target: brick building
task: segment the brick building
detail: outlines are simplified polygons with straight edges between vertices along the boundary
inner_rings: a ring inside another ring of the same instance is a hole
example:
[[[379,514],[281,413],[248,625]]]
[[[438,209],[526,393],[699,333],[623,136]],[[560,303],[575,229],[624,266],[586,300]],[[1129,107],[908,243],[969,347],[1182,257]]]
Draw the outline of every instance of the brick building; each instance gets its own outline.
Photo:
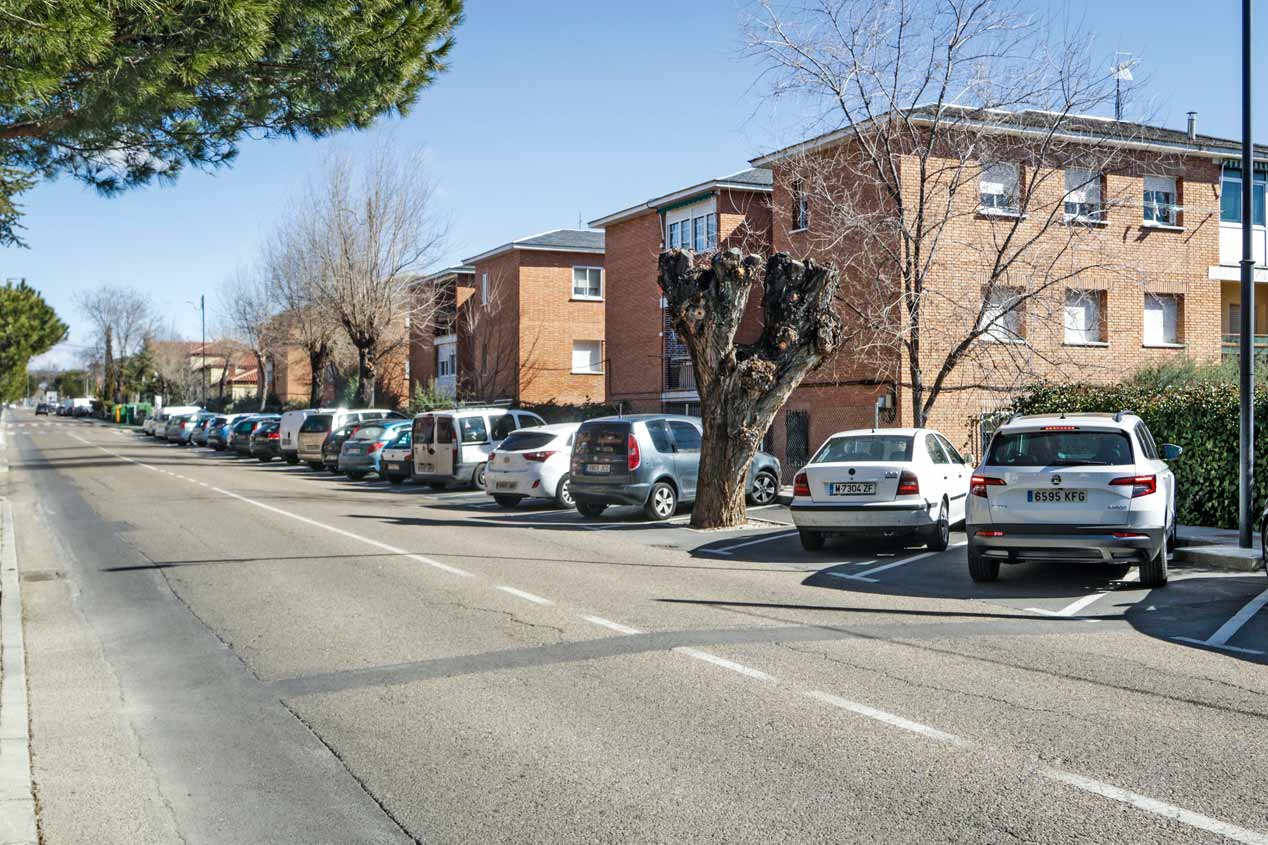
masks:
[[[509,242],[419,280],[418,294],[437,303],[435,321],[418,320],[411,326],[410,380],[415,386],[434,380],[437,389],[465,401],[557,402],[564,404],[604,401],[606,275],[603,232],[560,229]]]
[[[686,248],[699,252],[736,247],[746,252],[764,253],[769,250],[771,218],[769,199],[772,179],[770,170],[756,168],[717,178],[660,196],[592,221],[590,226],[605,230],[608,285],[606,300],[608,349],[607,398],[627,412],[668,411],[698,413],[698,398],[690,358],[668,324],[657,280],[657,257],[663,248]],[[741,330],[756,325],[757,297],[751,298],[749,312],[753,317]]]

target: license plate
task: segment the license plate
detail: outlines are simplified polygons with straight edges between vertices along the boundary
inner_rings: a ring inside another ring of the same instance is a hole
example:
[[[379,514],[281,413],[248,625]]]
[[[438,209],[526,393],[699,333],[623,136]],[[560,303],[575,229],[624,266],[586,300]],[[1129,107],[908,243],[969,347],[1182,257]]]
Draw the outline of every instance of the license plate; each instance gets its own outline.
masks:
[[[512,481],[497,481],[495,485],[495,489],[500,490],[516,490],[516,482]]]
[[[875,493],[875,482],[833,482],[829,484],[829,495],[870,495]]]
[[[1042,490],[1027,490],[1027,501],[1037,503],[1085,503],[1087,494],[1085,490]]]
[[[432,473],[434,470],[434,465],[429,463],[418,463],[419,472],[424,473]]]
[[[590,474],[610,474],[611,470],[611,465],[607,464],[587,464],[585,467],[585,471]]]
[[[388,468],[392,470],[404,470],[404,465],[399,462],[388,462]]]

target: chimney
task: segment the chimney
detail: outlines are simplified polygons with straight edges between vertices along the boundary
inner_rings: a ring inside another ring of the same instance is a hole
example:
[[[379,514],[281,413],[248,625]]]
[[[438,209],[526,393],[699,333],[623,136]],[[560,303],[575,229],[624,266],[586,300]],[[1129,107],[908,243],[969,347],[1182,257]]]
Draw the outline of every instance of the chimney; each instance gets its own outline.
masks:
[[[1196,127],[1197,111],[1189,111],[1187,114],[1187,136],[1190,141],[1194,141],[1196,138]]]

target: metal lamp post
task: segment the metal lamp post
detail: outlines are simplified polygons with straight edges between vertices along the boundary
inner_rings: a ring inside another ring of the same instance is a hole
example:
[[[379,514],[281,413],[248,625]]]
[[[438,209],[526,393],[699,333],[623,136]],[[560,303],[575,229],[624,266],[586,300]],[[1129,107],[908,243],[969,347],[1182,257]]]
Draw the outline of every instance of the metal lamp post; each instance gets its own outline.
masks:
[[[1242,0],[1242,254],[1240,262],[1241,303],[1239,356],[1240,372],[1239,515],[1239,547],[1251,548],[1254,522],[1253,503],[1254,395],[1254,265],[1252,233],[1254,176],[1251,113],[1251,0]]]

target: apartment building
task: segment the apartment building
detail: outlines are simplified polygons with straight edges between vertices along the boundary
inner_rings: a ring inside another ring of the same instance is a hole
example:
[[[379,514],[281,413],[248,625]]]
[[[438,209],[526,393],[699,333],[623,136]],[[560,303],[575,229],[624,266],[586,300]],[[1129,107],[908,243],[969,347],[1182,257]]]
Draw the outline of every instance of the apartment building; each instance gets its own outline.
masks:
[[[664,248],[682,248],[700,252],[737,247],[746,252],[766,253],[770,246],[770,214],[771,171],[756,167],[680,189],[591,221],[589,226],[605,231],[608,288],[605,298],[608,347],[607,400],[628,412],[659,412],[698,413],[699,401],[692,368],[685,346],[674,336],[657,282],[657,257]],[[740,338],[754,334],[759,300],[753,296]]]
[[[500,401],[573,404],[605,401],[605,302],[607,290],[603,231],[559,229],[506,243],[464,260],[465,264],[440,271],[419,280],[417,294],[435,304],[420,309],[435,319],[416,320],[411,328],[410,380],[413,385],[434,383],[437,390],[465,401]]]

